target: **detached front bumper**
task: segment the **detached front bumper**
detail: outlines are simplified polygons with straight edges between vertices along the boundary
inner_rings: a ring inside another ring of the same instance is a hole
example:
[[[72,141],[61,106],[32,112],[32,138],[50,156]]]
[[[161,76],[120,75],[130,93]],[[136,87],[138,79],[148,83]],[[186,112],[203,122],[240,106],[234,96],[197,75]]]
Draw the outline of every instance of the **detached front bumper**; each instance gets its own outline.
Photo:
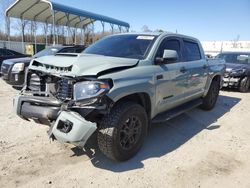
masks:
[[[70,143],[79,146],[83,147],[88,139],[95,131],[97,127],[96,128],[96,123],[94,123],[87,121],[81,116],[77,113],[72,111],[70,112],[62,111],[57,119],[55,123],[51,128],[49,132],[49,136],[51,137],[55,137],[59,142],[64,143]]]
[[[62,104],[57,100],[53,100],[49,98],[44,97],[40,97],[26,96],[18,95],[14,100],[14,109],[16,114],[22,118],[26,120],[30,120],[31,119],[38,123],[46,124],[51,126],[49,132],[49,136],[56,139],[60,142],[65,143],[70,143],[79,146],[83,147],[86,142],[91,135],[95,132],[96,128],[96,123],[93,123],[86,120],[79,113],[72,111],[61,110]]]

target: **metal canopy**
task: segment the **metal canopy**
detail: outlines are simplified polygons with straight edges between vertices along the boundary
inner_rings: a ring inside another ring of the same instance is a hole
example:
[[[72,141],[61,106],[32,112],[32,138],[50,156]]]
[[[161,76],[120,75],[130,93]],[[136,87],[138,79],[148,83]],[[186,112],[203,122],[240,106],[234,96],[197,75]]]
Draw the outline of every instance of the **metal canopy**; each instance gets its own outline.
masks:
[[[70,7],[60,4],[56,3],[46,0],[18,0],[6,10],[6,16],[9,17],[19,18],[23,20],[28,20],[61,26],[65,26],[77,28],[83,28],[89,24],[98,21],[105,22],[116,25],[128,28],[131,26],[128,23],[112,18],[93,13],[75,8]]]

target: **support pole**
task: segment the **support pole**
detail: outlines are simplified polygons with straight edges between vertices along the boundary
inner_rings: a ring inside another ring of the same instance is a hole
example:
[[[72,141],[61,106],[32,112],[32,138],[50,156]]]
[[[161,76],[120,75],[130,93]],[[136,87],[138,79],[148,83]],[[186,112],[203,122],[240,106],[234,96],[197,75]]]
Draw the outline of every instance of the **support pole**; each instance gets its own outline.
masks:
[[[45,23],[45,44],[47,48],[48,44],[48,40],[47,35],[48,29],[48,25],[49,24]]]
[[[67,32],[66,36],[67,34],[66,40],[66,44],[69,44],[69,14],[66,13],[67,23],[66,21]]]
[[[83,26],[83,37],[82,35],[83,39],[82,38],[83,41],[83,45],[85,45],[85,40],[86,28],[87,27]]]
[[[59,43],[59,26],[57,24],[57,33],[56,42],[58,46]]]
[[[114,24],[110,24],[111,28],[112,34],[114,34]]]
[[[7,24],[8,20],[7,22],[7,16],[5,16],[5,28],[4,39],[2,40],[7,41],[8,41],[7,44],[8,42],[9,44],[8,38],[8,22]],[[6,42],[3,43],[3,48],[6,48],[7,45]]]
[[[104,36],[105,28],[105,22],[101,21],[103,31],[102,29],[102,36]]]
[[[62,33],[62,44],[65,44],[65,27],[63,26],[61,27],[62,31],[61,30]]]
[[[52,20],[53,34],[53,45],[57,44],[56,43],[56,35],[55,31],[56,33],[55,28],[55,11],[54,10],[50,10],[52,11]]]
[[[38,53],[37,52],[37,38],[36,31],[37,27],[36,26],[36,22],[33,22],[34,26],[33,24],[34,30],[34,37],[35,49],[35,53],[34,54]]]
[[[75,42],[74,42],[76,46],[77,35],[76,37],[77,33],[77,28],[75,28]]]
[[[21,23],[22,27],[21,25],[22,35],[21,33],[22,37],[22,53],[24,53],[24,21],[22,17],[21,19]]]
[[[30,21],[30,39],[29,39],[32,44],[33,41],[33,23],[34,22]],[[28,41],[28,40],[27,39],[27,41]]]
[[[81,27],[80,32],[81,30],[80,37],[80,44],[83,45],[83,29]]]
[[[95,39],[94,40],[95,36],[95,32],[94,34],[95,30],[94,23],[92,23],[92,43],[94,43]]]
[[[119,24],[118,26],[120,33],[122,32],[122,28]]]
[[[5,19],[6,21],[5,28],[6,32],[5,30],[6,37],[7,42],[8,40],[8,48],[10,48],[10,18],[6,16]],[[7,46],[6,44],[5,48]]]
[[[70,42],[70,38],[71,40],[70,34],[71,34],[70,30],[70,26],[67,26],[67,43],[69,46]]]
[[[10,35],[9,30],[10,32],[10,26],[9,17],[6,16],[5,19],[5,27],[6,41],[7,39],[9,43],[10,40]]]

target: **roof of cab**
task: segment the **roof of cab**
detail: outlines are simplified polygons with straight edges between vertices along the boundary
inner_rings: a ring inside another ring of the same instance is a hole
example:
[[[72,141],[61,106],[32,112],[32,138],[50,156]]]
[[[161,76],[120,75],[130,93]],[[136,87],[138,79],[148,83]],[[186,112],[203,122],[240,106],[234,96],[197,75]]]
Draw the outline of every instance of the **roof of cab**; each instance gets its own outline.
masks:
[[[135,33],[131,32],[129,33],[124,33],[114,34],[117,35],[141,35],[146,36],[144,35],[153,36],[172,36],[184,38],[193,40],[198,41],[198,39],[190,36],[176,33],[170,32],[133,32]]]

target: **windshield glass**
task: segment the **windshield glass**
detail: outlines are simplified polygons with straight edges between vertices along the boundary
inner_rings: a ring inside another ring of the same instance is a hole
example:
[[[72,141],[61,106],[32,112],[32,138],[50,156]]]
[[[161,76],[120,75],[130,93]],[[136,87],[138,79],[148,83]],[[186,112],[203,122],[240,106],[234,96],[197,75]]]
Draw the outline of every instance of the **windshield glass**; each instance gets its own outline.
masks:
[[[38,58],[44,56],[51,55],[55,55],[61,48],[60,48],[51,47],[47,48],[37,53],[32,57],[34,58]]]
[[[246,64],[250,64],[250,54],[219,54],[217,57],[222,59],[225,60],[226,63],[233,63]]]
[[[140,59],[144,59],[148,50],[149,50],[155,40],[156,36],[148,35],[138,35],[132,34],[130,35],[114,35],[100,40],[86,49],[84,53],[90,54],[94,54],[108,56],[125,58]]]

